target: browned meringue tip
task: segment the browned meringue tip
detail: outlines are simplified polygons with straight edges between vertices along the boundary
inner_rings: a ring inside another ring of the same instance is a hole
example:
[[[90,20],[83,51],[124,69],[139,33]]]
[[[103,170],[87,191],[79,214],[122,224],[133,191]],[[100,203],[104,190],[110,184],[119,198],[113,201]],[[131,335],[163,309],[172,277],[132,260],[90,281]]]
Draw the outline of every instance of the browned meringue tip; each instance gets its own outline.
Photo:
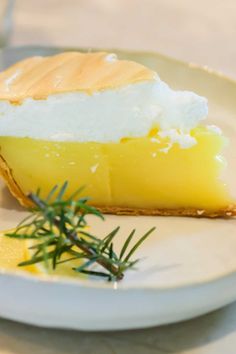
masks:
[[[91,94],[95,92],[108,89],[112,89],[144,81],[155,80],[157,76],[155,72],[136,62],[124,60],[118,60],[115,54],[103,52],[88,53],[72,52],[67,52],[44,58],[40,56],[28,58],[17,63],[0,73],[0,100],[7,100],[17,105],[27,98],[40,99],[44,99],[53,94],[79,91]]]

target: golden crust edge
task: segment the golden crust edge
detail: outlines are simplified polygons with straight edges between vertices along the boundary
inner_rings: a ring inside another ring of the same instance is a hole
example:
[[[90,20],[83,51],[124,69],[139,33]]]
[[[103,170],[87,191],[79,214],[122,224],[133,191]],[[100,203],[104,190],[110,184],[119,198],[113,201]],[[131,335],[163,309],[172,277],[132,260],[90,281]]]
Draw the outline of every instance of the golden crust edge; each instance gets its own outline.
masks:
[[[11,193],[18,201],[21,205],[25,207],[29,207],[33,205],[32,204],[30,201],[24,194],[14,179],[12,175],[11,169],[9,167],[6,162],[4,158],[0,155],[0,175],[3,179],[5,181],[6,185]]]
[[[104,206],[96,206],[102,213],[107,214],[121,215],[138,216],[183,216],[187,217],[208,218],[229,218],[236,217],[236,203],[225,208],[213,210],[206,210],[194,208],[176,208],[172,209],[168,208],[158,208],[154,209],[142,208],[136,208]]]
[[[232,204],[225,208],[213,210],[206,210],[194,208],[177,208],[171,209],[165,208],[155,208],[151,209],[145,208],[118,207],[118,206],[96,206],[102,213],[107,214],[121,215],[138,216],[180,216],[199,217],[215,218],[226,217],[224,218],[236,217],[236,204]],[[8,188],[11,193],[18,201],[23,207],[28,207],[33,206],[29,199],[25,196],[23,192],[13,177],[11,170],[7,164],[4,158],[0,154],[0,174],[4,180]]]

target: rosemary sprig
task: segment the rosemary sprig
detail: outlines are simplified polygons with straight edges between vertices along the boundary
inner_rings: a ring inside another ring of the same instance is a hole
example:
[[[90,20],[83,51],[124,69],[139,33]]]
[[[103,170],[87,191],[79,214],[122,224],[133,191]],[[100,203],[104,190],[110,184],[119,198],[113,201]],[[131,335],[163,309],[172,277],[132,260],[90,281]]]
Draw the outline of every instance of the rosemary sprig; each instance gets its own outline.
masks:
[[[60,189],[56,185],[51,191],[44,201],[40,196],[40,191],[28,195],[34,206],[30,210],[30,215],[21,222],[13,232],[5,234],[9,237],[34,240],[34,245],[30,247],[32,254],[30,259],[20,263],[19,266],[25,266],[37,263],[42,262],[48,267],[50,263],[54,270],[60,263],[78,259],[82,261],[80,266],[72,269],[76,272],[107,278],[110,281],[116,281],[122,279],[126,270],[132,268],[138,261],[138,259],[132,260],[132,256],[137,249],[144,241],[155,229],[154,227],[148,231],[130,248],[131,242],[136,231],[135,229],[131,231],[123,245],[119,255],[115,253],[113,241],[120,229],[118,226],[103,238],[98,237],[88,232],[87,215],[93,215],[104,220],[103,214],[96,208],[87,204],[90,198],[77,198],[81,191],[81,188],[68,198],[64,197],[69,183],[65,182]],[[103,270],[90,269],[95,264],[99,265]],[[68,258],[62,260],[64,253]]]

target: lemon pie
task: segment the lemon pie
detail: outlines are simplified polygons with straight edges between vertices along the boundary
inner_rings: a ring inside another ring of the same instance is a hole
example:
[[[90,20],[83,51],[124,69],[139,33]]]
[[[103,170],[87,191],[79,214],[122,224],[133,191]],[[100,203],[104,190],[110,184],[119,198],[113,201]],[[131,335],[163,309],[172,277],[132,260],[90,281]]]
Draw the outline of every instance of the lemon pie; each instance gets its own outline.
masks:
[[[235,203],[222,177],[225,162],[221,155],[226,139],[217,127],[202,124],[208,113],[207,100],[190,91],[174,91],[158,77],[157,73],[138,63],[119,59],[115,55],[103,52],[92,53],[67,52],[49,57],[34,57],[26,59],[12,66],[0,74],[0,171],[13,195],[25,206],[30,205],[26,195],[39,187],[45,197],[54,185],[69,181],[68,193],[73,193],[79,186],[86,185],[83,193],[92,197],[92,203],[105,212],[122,214],[215,216],[230,216],[236,214]]]

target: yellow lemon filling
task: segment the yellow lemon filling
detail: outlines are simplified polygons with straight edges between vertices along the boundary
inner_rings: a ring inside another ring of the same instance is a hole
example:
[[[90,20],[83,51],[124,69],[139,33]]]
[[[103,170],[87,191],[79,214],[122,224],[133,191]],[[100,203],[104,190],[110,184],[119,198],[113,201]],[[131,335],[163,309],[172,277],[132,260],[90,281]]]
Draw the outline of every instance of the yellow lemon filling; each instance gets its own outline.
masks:
[[[39,187],[42,192],[42,196],[46,196],[55,184],[62,184],[65,180],[69,181],[68,195],[81,186],[86,186],[82,194],[91,196],[93,205],[105,207],[114,207],[154,209],[166,209],[191,208],[213,210],[225,208],[232,202],[221,176],[225,163],[220,155],[226,139],[221,135],[204,127],[199,127],[192,130],[191,136],[196,139],[196,144],[188,148],[182,148],[176,143],[171,146],[169,138],[161,138],[157,131],[152,131],[149,136],[144,137],[123,139],[118,143],[74,142],[58,142],[16,137],[0,137],[0,154],[10,169],[13,179],[25,195]]]

